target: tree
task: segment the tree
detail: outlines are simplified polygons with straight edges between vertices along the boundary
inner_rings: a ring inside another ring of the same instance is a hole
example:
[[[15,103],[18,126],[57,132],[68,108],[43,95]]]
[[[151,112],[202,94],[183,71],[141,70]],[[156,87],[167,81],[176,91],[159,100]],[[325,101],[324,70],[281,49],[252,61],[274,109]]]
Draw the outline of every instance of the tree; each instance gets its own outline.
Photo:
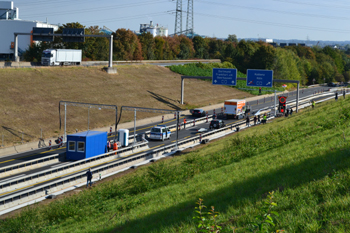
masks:
[[[113,32],[113,38],[114,42],[113,45],[114,59],[117,60],[143,60],[142,54],[142,50],[141,45],[138,38],[137,37],[131,30],[122,29],[118,29],[114,34]]]
[[[178,38],[180,42],[180,53],[178,54],[178,58],[181,59],[186,59],[193,58],[194,50],[192,40],[191,40],[185,36],[182,35],[178,37]]]
[[[262,44],[259,48],[254,54],[251,59],[250,67],[253,69],[272,69],[273,65],[275,61],[276,55],[276,51],[274,47],[270,45],[266,44]]]
[[[231,42],[238,43],[238,40],[236,35],[234,34],[230,35],[232,34],[229,34],[227,39],[225,40]]]
[[[142,48],[142,53],[143,59],[148,60],[154,60],[155,58],[154,52],[155,46],[155,42],[152,34],[148,32],[147,33],[143,33],[140,35],[138,37],[140,41]]]
[[[155,48],[154,52],[155,56],[155,59],[159,60],[163,60],[164,58],[164,49],[165,41],[162,37],[158,36],[156,37],[155,38]]]
[[[199,36],[195,36],[192,40],[194,49],[195,51],[195,57],[201,59],[208,59],[209,57],[208,49],[208,45],[205,39]]]

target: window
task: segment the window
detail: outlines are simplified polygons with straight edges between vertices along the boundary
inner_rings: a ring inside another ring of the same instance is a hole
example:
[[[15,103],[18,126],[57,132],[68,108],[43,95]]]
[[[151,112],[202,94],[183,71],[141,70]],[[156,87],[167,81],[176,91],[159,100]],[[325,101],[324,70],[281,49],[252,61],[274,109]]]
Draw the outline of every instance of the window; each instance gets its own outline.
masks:
[[[151,132],[157,133],[161,132],[160,128],[153,128],[152,127]]]
[[[78,142],[78,146],[77,151],[80,152],[84,152],[85,150],[85,143],[83,142]]]
[[[77,142],[73,141],[69,141],[68,144],[68,151],[73,151],[74,153],[75,149],[75,143]]]
[[[162,132],[165,133],[166,131],[165,127],[164,129],[163,127]]]

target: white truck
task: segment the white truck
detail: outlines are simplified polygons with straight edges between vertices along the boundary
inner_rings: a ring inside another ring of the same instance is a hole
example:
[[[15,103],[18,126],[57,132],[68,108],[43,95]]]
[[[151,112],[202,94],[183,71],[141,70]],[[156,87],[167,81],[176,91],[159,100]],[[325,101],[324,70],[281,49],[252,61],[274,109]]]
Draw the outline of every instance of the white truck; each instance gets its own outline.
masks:
[[[230,100],[226,100],[224,103],[224,113],[228,119],[229,118],[231,117],[237,119],[244,118],[246,113],[249,113],[250,108],[247,108],[245,100],[232,99]]]
[[[59,65],[63,66],[64,65],[80,65],[82,60],[82,50],[66,49],[48,49],[43,51],[41,60],[41,64],[44,66],[55,66]]]

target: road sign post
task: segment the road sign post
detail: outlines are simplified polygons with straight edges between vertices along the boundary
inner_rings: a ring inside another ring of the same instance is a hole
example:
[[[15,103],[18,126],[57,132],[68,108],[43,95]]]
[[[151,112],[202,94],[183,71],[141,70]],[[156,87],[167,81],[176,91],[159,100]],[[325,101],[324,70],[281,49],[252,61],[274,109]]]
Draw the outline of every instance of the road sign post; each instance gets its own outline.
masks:
[[[247,80],[246,78],[247,86],[250,87],[272,87],[273,83],[273,71],[271,70],[260,70],[248,69],[247,72]]]
[[[235,86],[237,83],[237,69],[218,68],[213,68],[212,75],[212,84],[215,85],[224,85]]]

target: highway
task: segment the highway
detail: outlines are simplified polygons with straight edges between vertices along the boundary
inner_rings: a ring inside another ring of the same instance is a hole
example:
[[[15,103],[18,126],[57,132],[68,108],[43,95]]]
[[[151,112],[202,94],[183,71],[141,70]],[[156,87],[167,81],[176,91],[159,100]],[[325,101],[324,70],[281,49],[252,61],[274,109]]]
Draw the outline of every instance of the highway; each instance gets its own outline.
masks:
[[[39,157],[43,157],[59,153],[65,153],[66,147],[58,148],[55,146],[53,150],[49,151],[46,149],[41,149],[34,152],[30,151],[25,153],[1,157],[0,160],[0,168],[9,165],[31,160]],[[192,123],[188,123],[186,129],[182,128],[179,132],[179,140],[185,139],[197,136],[199,128],[208,128],[209,123],[196,124],[193,128]],[[269,97],[263,98],[247,103],[251,106],[251,112],[254,113],[260,109],[271,107],[273,106],[274,102],[273,98]],[[43,171],[59,165],[63,162],[44,166],[28,171],[16,174],[6,177],[0,179],[0,184],[16,178],[24,176],[28,174],[33,174],[37,172]],[[25,186],[14,191],[4,192],[0,192],[0,199],[7,196],[34,186],[41,185],[66,176],[71,174],[65,174],[33,185]],[[173,132],[170,140],[160,141],[149,141],[149,150],[168,145],[175,142],[176,136],[176,131]],[[305,89],[300,91],[300,98],[312,95],[317,91],[328,91],[329,87],[316,87]],[[150,130],[155,124],[151,124],[138,126],[137,130],[137,134],[142,134]],[[296,92],[288,93],[287,103],[296,99]],[[180,121],[182,123],[185,116],[188,122],[195,118],[190,115],[182,115]],[[165,121],[163,124],[168,125],[176,124],[176,119]],[[231,119],[223,121],[228,125],[234,124],[237,120]],[[222,109],[216,109],[216,113],[220,113]],[[130,130],[130,134],[133,135],[133,128],[128,130]],[[115,135],[111,135],[108,139],[113,139]],[[210,116],[214,111],[210,110],[209,113]],[[75,172],[80,172],[87,169],[82,169]],[[68,160],[67,161],[62,163],[71,163]],[[124,158],[120,158],[121,162]],[[93,167],[98,167],[98,165]]]

